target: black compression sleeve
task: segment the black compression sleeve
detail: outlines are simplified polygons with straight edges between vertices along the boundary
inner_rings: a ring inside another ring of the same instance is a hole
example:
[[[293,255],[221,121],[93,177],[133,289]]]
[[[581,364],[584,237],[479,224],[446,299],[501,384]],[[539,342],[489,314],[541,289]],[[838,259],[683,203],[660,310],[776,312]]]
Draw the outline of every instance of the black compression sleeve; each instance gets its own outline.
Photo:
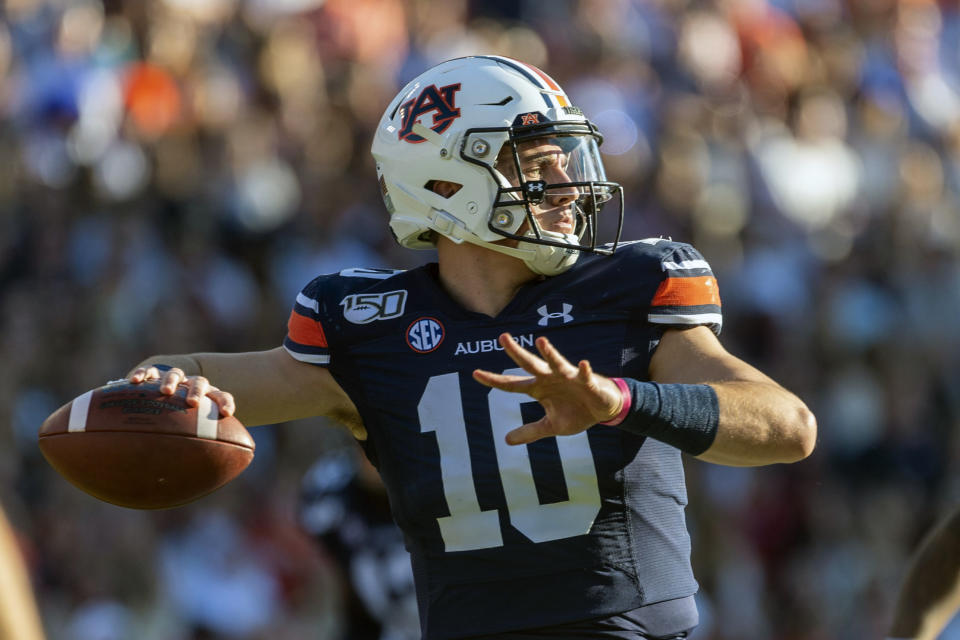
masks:
[[[715,390],[707,384],[662,384],[623,378],[629,390],[630,407],[622,421],[616,426],[627,431],[659,440],[692,455],[699,455],[711,446],[716,436],[719,420],[719,405]]]

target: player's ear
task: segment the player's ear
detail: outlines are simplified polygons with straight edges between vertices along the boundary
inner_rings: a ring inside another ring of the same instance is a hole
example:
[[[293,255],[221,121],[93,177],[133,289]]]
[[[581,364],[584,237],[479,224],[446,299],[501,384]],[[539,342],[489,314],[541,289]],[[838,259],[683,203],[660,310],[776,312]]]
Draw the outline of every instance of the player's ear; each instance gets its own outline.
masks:
[[[449,181],[439,180],[431,180],[425,185],[427,189],[431,190],[445,198],[449,198],[460,190],[463,185]]]

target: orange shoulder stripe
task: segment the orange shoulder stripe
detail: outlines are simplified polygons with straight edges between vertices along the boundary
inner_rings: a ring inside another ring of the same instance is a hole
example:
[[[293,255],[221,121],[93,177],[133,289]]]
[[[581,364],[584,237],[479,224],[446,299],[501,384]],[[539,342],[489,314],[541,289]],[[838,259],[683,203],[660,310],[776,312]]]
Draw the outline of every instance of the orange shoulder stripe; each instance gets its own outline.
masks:
[[[721,305],[717,283],[713,275],[694,277],[668,277],[660,285],[651,303],[652,306],[682,306]]]
[[[293,341],[305,345],[323,347],[328,347],[328,343],[321,324],[317,321],[292,311],[288,323],[288,334]]]

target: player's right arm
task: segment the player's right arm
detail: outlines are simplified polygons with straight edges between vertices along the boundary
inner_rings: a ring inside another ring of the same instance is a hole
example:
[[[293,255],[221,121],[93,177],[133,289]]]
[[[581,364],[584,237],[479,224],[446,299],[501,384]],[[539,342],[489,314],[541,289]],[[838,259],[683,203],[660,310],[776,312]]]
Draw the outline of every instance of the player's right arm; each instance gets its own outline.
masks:
[[[126,377],[132,382],[137,383],[152,379],[160,379],[162,391],[172,394],[182,381],[188,385],[187,402],[195,406],[203,395],[209,395],[224,415],[234,415],[248,427],[315,416],[325,416],[346,424],[357,438],[363,439],[365,435],[357,410],[350,399],[325,367],[319,367],[296,360],[282,346],[271,350],[240,353],[199,353],[184,355],[158,355],[149,357],[136,366]]]

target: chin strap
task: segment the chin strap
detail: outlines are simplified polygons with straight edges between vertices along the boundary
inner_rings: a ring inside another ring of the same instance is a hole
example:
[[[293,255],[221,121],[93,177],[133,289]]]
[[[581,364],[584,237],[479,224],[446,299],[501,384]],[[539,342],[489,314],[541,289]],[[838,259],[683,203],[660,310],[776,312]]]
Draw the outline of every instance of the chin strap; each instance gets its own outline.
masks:
[[[458,245],[465,241],[518,259],[524,262],[530,270],[539,275],[551,276],[560,274],[572,267],[579,257],[580,251],[572,248],[565,248],[520,241],[517,248],[482,240],[462,226],[452,224],[447,232],[440,232]],[[579,243],[579,238],[574,234],[564,234],[555,232],[541,231],[541,236],[552,241],[574,244]],[[532,231],[527,231],[526,237],[536,238]]]
[[[556,275],[567,270],[575,264],[580,255],[580,250],[569,248],[564,248],[528,243],[523,244],[533,245],[536,256],[532,261],[524,261],[530,269],[536,273],[548,276]],[[563,234],[540,231],[542,236],[548,233],[552,236],[557,236],[564,242],[578,245],[579,239],[575,234]]]
[[[483,240],[470,231],[463,222],[455,216],[441,209],[432,206],[427,215],[433,230],[445,236],[457,244],[467,242],[480,246],[520,259],[536,274],[548,276],[556,275],[569,269],[579,258],[580,251],[571,249],[520,241],[517,247],[511,247],[489,241]],[[578,235],[547,231],[540,229],[540,236],[550,241],[574,245],[578,245],[581,239]],[[500,183],[510,185],[498,171],[494,170],[495,175]],[[524,235],[534,240],[538,237],[529,229]],[[516,194],[510,194],[512,198],[517,199]]]

